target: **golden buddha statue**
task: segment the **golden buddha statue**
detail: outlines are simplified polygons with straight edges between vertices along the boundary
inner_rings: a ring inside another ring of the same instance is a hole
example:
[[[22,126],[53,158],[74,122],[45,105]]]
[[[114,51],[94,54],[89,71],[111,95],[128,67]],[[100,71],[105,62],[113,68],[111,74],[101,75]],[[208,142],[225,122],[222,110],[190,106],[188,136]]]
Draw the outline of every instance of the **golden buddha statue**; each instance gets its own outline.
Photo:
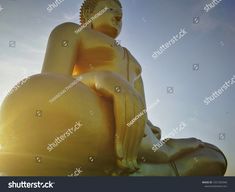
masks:
[[[206,176],[224,175],[227,167],[226,158],[218,148],[194,138],[184,139],[170,139],[155,152],[152,149],[153,143],[160,142],[161,136],[160,129],[152,125],[145,113],[134,122],[131,126],[127,126],[135,116],[146,108],[143,84],[141,76],[141,66],[128,50],[116,43],[115,38],[119,35],[122,25],[122,6],[118,0],[85,0],[81,9],[81,26],[74,23],[65,23],[58,26],[53,30],[49,38],[48,45],[41,74],[32,76],[16,91],[6,97],[1,107],[0,118],[0,175],[19,176],[68,176],[80,167],[82,171],[81,175],[102,175],[157,176],[189,176],[193,175]],[[76,132],[72,129],[79,122],[80,125]],[[105,10],[97,17],[93,16],[101,11]]]

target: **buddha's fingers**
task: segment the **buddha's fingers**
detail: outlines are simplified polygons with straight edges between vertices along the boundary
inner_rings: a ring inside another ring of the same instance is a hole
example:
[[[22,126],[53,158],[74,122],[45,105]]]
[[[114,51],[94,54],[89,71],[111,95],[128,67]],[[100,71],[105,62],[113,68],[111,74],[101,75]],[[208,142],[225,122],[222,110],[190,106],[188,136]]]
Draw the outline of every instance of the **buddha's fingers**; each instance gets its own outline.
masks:
[[[135,125],[130,126],[130,122],[135,118],[135,100],[133,97],[133,95],[126,95],[126,125],[125,136],[123,141],[124,155],[124,159],[126,159],[128,168],[132,170],[135,170],[135,167],[132,160],[134,160],[130,157],[132,157],[133,149],[134,146],[133,145],[135,142],[135,135],[136,135],[134,131],[133,126],[137,126]]]
[[[124,155],[123,142],[125,134],[126,125],[125,114],[125,96],[121,94],[119,96],[114,98],[114,107],[115,123],[116,127],[115,134],[115,147],[116,153],[118,157],[118,158],[122,159]]]
[[[144,135],[144,130],[147,119],[145,112],[145,110],[140,107],[141,106],[135,105],[135,111],[136,111],[135,113],[140,117],[136,123],[139,127],[138,128],[135,132],[137,136],[136,137],[137,139],[135,140],[133,153],[132,154],[132,158],[134,161],[136,169],[137,167],[138,169],[137,159],[139,148],[141,141]]]
[[[141,141],[144,135],[144,131],[147,120],[146,111],[144,108],[140,108],[144,105],[141,105],[139,103],[140,107],[137,107],[134,109],[136,110],[138,114],[137,115],[139,118],[137,122],[136,122],[139,126],[137,130],[136,131],[137,137],[136,135],[137,139],[135,141],[134,145],[135,147],[133,153],[133,157],[132,157],[137,165],[137,158],[138,154]],[[135,167],[138,168],[138,165]]]
[[[146,122],[144,117],[143,110],[144,105],[142,105],[138,98],[139,97],[134,96],[131,100],[127,100],[127,104],[129,104],[125,107],[130,110],[128,111],[127,116],[128,114],[127,119],[131,119],[132,123],[131,125],[127,127],[125,139],[124,144],[125,142],[125,149],[127,146],[127,160],[128,161],[132,169],[134,167],[135,169],[138,168],[137,161],[138,150],[139,148],[140,142],[143,137],[144,133],[145,122]]]
[[[140,128],[141,128],[139,123],[138,120],[134,123],[135,124],[127,129],[130,129],[133,135],[133,139],[134,138],[132,143],[130,143],[128,151],[129,153],[129,157],[127,158],[131,160],[134,167],[136,169],[138,168],[137,161],[137,153],[135,156],[136,151],[138,151],[138,147],[140,146],[136,146],[137,140],[139,140],[138,137],[138,130],[140,130]],[[134,106],[133,111],[134,109],[135,118],[137,117],[139,110],[138,103],[135,103]]]

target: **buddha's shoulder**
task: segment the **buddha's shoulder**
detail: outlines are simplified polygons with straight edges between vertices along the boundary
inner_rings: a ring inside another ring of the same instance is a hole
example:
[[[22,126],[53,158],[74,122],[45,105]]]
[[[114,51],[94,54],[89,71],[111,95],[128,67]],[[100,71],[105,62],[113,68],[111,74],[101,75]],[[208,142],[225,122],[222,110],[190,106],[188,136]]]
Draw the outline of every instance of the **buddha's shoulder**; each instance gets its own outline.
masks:
[[[71,31],[69,30],[73,31],[72,30],[75,32],[79,27],[79,25],[75,23],[70,22],[67,22],[63,23],[55,27],[52,31],[53,34],[53,32],[64,31]]]
[[[103,34],[92,29],[83,25],[81,25],[74,23],[70,22],[66,22],[59,25],[54,28],[51,33],[52,34],[56,33],[56,34],[60,33],[61,34],[68,34],[75,33],[73,34],[83,36],[87,37],[102,36]]]
[[[82,29],[82,26],[75,23],[69,22],[65,22],[67,23],[63,23],[59,25],[55,26],[51,33],[51,36],[56,35],[60,35],[64,36],[68,35],[71,36],[72,34],[76,35],[80,35],[80,36],[84,34],[84,32],[87,33],[87,29]]]

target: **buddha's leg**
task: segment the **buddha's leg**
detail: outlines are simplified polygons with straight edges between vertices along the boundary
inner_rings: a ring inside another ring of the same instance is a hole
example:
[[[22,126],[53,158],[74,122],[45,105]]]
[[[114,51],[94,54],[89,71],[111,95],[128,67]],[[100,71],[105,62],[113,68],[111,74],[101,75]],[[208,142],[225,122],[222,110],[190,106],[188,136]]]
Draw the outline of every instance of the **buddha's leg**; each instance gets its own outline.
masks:
[[[144,163],[142,158],[142,162],[140,168],[137,172],[132,174],[132,176],[223,176],[225,173],[227,167],[227,163],[226,159],[223,154],[219,149],[215,147],[210,145],[206,145],[206,146],[184,156],[181,158],[175,161],[167,163],[163,163],[155,164],[148,161],[147,157],[144,157]]]
[[[139,156],[139,160],[141,163],[140,168],[138,172],[133,174],[133,176],[138,176],[142,175],[149,176],[167,176],[171,175],[190,176],[215,176],[224,175],[227,167],[227,162],[225,157],[223,153],[216,147],[210,144],[204,143],[204,146],[200,146],[195,149],[188,150],[184,150],[176,159],[170,159],[170,157],[173,153],[170,151],[174,152],[174,146],[179,149],[175,150],[178,151],[182,144],[188,142],[188,144],[195,141],[195,139],[183,139],[185,140],[178,139],[174,139],[169,147],[166,142],[164,145],[155,152],[152,149],[152,142],[150,137],[145,137],[142,141]],[[170,155],[166,154],[171,153]],[[193,146],[193,144],[190,145]]]
[[[178,172],[178,175],[183,176],[222,176],[225,174],[227,167],[227,161],[222,151],[221,151],[216,147],[210,144],[205,143],[205,146],[191,153],[186,155],[183,157],[175,161],[175,168]]]
[[[60,75],[49,74],[32,76],[26,83],[11,95],[6,98],[1,108],[0,119],[0,142],[1,146],[0,157],[0,173],[3,175],[16,176],[20,175],[39,176],[48,176],[68,175],[73,173],[76,169],[81,167],[82,175],[105,175],[105,171],[116,166],[116,156],[114,152],[114,134],[113,129],[114,125],[114,121],[112,105],[100,97],[88,87],[83,84],[78,82],[72,87],[54,101],[51,99],[63,90],[75,80],[70,77],[64,77]],[[75,126],[75,122],[81,122],[82,126],[75,132],[72,128],[72,133],[68,134],[68,130]],[[64,137],[56,143],[55,139],[60,136]],[[50,144],[51,152],[47,149]],[[53,101],[50,104],[49,100]]]

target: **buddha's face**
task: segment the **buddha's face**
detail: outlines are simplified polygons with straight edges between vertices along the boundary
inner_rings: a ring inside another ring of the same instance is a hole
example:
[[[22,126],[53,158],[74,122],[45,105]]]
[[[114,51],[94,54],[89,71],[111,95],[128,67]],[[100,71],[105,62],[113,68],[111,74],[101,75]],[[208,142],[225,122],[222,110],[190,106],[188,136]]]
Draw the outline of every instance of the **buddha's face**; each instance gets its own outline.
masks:
[[[122,26],[122,10],[120,6],[114,1],[108,0],[105,0],[98,2],[96,6],[92,15],[94,15],[105,8],[106,7],[109,9],[103,14],[96,19],[92,21],[92,27],[93,29],[103,33],[113,38],[116,38],[119,34],[121,30]]]

